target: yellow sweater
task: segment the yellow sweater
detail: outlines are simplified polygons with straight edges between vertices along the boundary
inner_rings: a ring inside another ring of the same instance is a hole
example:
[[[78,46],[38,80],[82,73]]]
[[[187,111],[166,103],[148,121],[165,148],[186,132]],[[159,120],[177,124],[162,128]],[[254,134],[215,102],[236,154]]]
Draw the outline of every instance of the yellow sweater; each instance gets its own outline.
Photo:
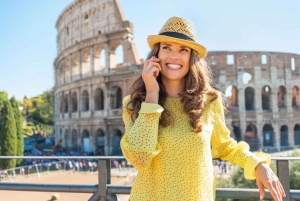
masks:
[[[230,133],[225,124],[224,114],[221,101],[219,99],[207,104],[206,108],[203,112],[204,122],[203,131],[199,133],[193,133],[193,128],[190,124],[188,115],[183,110],[183,105],[179,98],[167,98],[165,105],[173,116],[174,122],[171,126],[167,127],[159,126],[159,118],[164,108],[157,104],[143,102],[140,109],[138,118],[133,123],[129,113],[125,108],[123,111],[123,120],[125,124],[125,133],[121,141],[121,146],[123,153],[127,160],[139,170],[136,180],[132,188],[130,196],[130,201],[191,201],[214,201],[214,175],[213,171],[212,158],[221,158],[244,168],[245,177],[248,179],[255,179],[254,170],[258,163],[263,162],[269,162],[270,158],[266,155],[261,158],[251,153],[248,144],[244,142],[237,142],[230,137]],[[123,105],[126,106],[131,96],[126,96],[123,100]]]

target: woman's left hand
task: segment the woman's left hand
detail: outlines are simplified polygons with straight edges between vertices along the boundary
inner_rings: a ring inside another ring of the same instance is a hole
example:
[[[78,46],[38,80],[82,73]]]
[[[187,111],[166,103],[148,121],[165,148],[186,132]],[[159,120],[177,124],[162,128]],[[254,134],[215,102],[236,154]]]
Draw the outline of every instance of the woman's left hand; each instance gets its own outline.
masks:
[[[275,201],[282,201],[282,197],[286,197],[284,190],[277,176],[276,176],[268,165],[264,163],[259,163],[261,164],[258,164],[255,170],[256,181],[258,186],[260,195],[260,199],[263,199],[265,196],[265,191],[264,187],[266,187],[269,191]]]

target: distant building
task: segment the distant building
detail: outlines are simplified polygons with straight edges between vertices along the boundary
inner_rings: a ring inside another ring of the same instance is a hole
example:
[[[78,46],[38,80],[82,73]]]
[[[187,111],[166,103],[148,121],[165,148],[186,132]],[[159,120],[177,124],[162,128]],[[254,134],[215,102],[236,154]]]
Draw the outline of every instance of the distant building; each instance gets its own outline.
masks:
[[[64,148],[90,152],[96,152],[108,155],[121,155],[120,140],[125,131],[121,116],[122,110],[122,98],[129,93],[132,81],[140,72],[142,65],[137,55],[137,50],[132,42],[133,36],[133,26],[130,21],[126,21],[118,0],[105,0],[99,1],[77,0],[72,3],[62,12],[57,21],[56,27],[58,31],[57,40],[58,55],[54,62],[55,68],[55,135],[56,141],[62,138],[62,144]],[[300,97],[299,93],[300,81],[300,55],[283,53],[265,52],[210,52],[207,57],[213,70],[216,85],[228,96],[226,103],[229,111],[226,115],[226,123],[235,139],[248,141],[253,151],[261,148],[266,148],[270,150],[291,147],[295,145],[300,145]],[[117,49],[121,48],[121,55],[116,55]],[[121,63],[116,60],[121,57]]]

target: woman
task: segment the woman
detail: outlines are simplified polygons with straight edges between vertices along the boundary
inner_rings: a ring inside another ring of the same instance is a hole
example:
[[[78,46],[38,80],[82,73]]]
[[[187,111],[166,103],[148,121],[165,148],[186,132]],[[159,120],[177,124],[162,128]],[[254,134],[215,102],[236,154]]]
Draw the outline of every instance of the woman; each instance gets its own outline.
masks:
[[[249,152],[249,146],[244,142],[237,143],[230,137],[230,133],[225,124],[222,96],[219,91],[211,87],[211,71],[204,58],[207,52],[205,48],[197,42],[194,29],[185,18],[173,17],[167,21],[158,34],[149,36],[148,41],[151,50],[144,64],[142,75],[133,84],[133,91],[131,95],[124,98],[123,103],[124,107],[123,118],[125,125],[125,134],[121,141],[121,147],[124,155],[131,164],[138,168],[139,172],[131,192],[130,201],[137,201],[153,200],[157,201],[176,200],[194,200],[199,201],[206,200],[210,201],[214,200],[214,178],[212,162],[212,158],[220,158],[243,167],[247,179],[256,179],[259,187],[261,198],[265,196],[264,185],[268,188],[275,200],[280,201],[285,194],[282,187],[277,178],[266,163],[270,163],[270,157],[264,153],[259,157]]]

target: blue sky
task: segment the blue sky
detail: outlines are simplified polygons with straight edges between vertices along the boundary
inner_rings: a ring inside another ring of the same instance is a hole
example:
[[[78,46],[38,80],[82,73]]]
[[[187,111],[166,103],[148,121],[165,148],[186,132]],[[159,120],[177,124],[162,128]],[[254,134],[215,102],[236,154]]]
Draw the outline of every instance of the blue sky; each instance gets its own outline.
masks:
[[[253,0],[249,1],[233,0],[183,0],[153,0],[149,1],[133,0],[120,0],[126,19],[134,23],[134,41],[140,58],[144,58],[149,50],[146,41],[148,35],[157,33],[167,19],[172,16],[180,16],[185,17],[193,22],[197,28],[198,40],[211,51],[270,51],[295,53],[300,54],[300,0]],[[22,100],[24,96],[33,97],[54,86],[54,71],[53,62],[57,55],[56,44],[56,33],[55,24],[58,17],[65,7],[70,4],[73,0],[0,0],[0,82],[0,91],[4,90],[8,92],[10,97],[14,95],[17,99]]]

